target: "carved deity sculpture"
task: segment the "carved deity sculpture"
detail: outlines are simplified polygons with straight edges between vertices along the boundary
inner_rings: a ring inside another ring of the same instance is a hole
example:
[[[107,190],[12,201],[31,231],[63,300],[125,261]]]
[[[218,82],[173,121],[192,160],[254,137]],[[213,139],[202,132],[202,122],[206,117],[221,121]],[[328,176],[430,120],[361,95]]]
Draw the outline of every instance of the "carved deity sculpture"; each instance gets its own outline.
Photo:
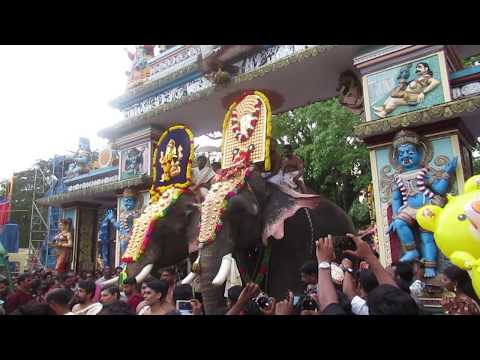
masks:
[[[430,92],[440,84],[440,81],[434,78],[434,75],[430,68],[429,64],[425,62],[421,62],[416,65],[415,74],[415,79],[408,82],[407,79],[409,75],[409,69],[406,68],[401,70],[397,79],[399,80],[399,84],[391,93],[382,106],[378,107],[373,107],[375,114],[381,118],[388,116],[392,112],[399,106],[416,106],[422,104],[425,98],[426,94]]]
[[[141,84],[147,79],[150,74],[150,68],[148,62],[154,55],[154,49],[155,45],[137,45],[135,53],[132,53],[125,49],[130,60],[132,60],[132,66],[130,72],[127,72],[128,78],[128,83],[127,87],[130,88]]]
[[[143,160],[143,152],[142,152],[136,148],[132,148],[127,151],[127,156],[125,164],[124,174],[128,176],[133,176],[141,174],[142,170]]]
[[[391,201],[393,213],[393,220],[389,226],[388,232],[396,232],[406,251],[399,261],[406,262],[414,261],[422,256],[425,262],[425,277],[432,277],[436,276],[437,249],[434,240],[433,234],[420,228],[416,222],[416,214],[418,209],[427,204],[443,205],[443,198],[449,187],[449,180],[457,166],[457,157],[449,161],[441,171],[436,171],[428,166],[426,159],[427,146],[425,141],[417,133],[407,130],[403,130],[395,135],[393,142],[393,160],[396,165],[396,169],[391,186]],[[417,231],[419,235],[422,255],[417,248],[415,238]]]
[[[81,137],[79,140],[79,147],[77,151],[74,155],[65,157],[69,160],[73,160],[73,163],[70,164],[66,174],[67,177],[74,177],[89,172],[91,163],[92,153],[90,149],[90,144],[89,139]]]
[[[353,113],[359,115],[363,113],[364,109],[364,101],[363,94],[362,85],[355,73],[349,70],[342,73],[339,78],[338,83],[337,92],[339,92],[339,102]]]
[[[122,204],[124,208],[124,211],[120,212],[119,221],[115,220],[113,211],[111,210],[107,213],[106,220],[110,221],[114,227],[118,230],[119,234],[120,248],[120,255],[122,256],[125,251],[126,251],[133,227],[133,223],[135,219],[139,217],[141,213],[137,206],[137,194],[133,189],[128,188],[124,190],[122,200]]]
[[[160,159],[159,159],[163,172],[161,180],[165,182],[170,181],[172,177],[174,177],[181,173],[181,169],[180,162],[183,158],[183,148],[180,144],[177,149],[176,145],[175,140],[171,139],[166,147],[165,152],[161,151]]]
[[[73,244],[71,226],[71,219],[62,219],[59,223],[59,233],[54,237],[53,242],[50,246],[56,248],[56,263],[55,270],[59,273],[63,273],[67,271],[71,260],[71,251]]]

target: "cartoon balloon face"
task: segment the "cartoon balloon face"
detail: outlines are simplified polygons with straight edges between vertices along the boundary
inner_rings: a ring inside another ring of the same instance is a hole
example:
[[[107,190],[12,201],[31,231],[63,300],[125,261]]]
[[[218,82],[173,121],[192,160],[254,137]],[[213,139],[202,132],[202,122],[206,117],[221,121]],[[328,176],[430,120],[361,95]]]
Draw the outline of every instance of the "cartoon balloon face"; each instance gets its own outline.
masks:
[[[448,195],[448,202],[444,208],[432,205],[428,205],[421,208],[417,213],[417,221],[421,227],[434,233],[435,242],[442,252],[449,258],[454,252],[459,251],[466,252],[472,255],[476,259],[480,258],[480,174],[469,179],[465,185],[465,193],[458,196],[454,196]]]

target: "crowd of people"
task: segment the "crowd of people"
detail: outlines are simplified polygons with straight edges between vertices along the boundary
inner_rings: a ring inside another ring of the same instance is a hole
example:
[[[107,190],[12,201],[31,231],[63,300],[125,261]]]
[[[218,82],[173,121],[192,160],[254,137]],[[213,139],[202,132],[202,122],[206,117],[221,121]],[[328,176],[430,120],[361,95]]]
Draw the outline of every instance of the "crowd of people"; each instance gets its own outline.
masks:
[[[420,298],[426,286],[423,277],[424,267],[419,263],[395,263],[384,269],[369,245],[358,236],[350,235],[356,245],[356,251],[346,250],[341,261],[335,258],[334,239],[330,236],[319,239],[316,243],[316,261],[308,261],[299,270],[299,276],[306,288],[303,294],[288,293],[284,299],[276,299],[267,295],[254,283],[231,287],[225,300],[227,315],[416,315],[427,314]],[[180,284],[175,268],[167,268],[162,271],[159,279],[149,276],[139,285],[134,277],[125,279],[121,289],[115,285],[102,287],[102,283],[121,272],[122,268],[118,267],[113,271],[106,266],[102,273],[82,272],[78,274],[71,272],[59,274],[41,269],[32,273],[26,272],[15,278],[16,289],[10,293],[8,279],[0,278],[0,310],[2,314],[19,315],[204,315],[201,293],[197,292],[189,285]],[[480,315],[479,299],[473,289],[471,280],[467,272],[451,264],[443,273],[442,284],[444,288],[441,304],[445,314],[460,315]]]

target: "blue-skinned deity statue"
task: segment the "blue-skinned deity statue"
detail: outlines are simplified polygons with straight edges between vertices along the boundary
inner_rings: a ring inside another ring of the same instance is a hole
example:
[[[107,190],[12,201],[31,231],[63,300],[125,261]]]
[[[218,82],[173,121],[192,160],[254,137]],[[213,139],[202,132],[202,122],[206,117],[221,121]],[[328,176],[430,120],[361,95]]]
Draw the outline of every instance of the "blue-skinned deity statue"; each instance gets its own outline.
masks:
[[[391,191],[391,201],[393,213],[393,221],[389,224],[388,232],[395,232],[405,248],[405,252],[399,261],[410,262],[422,258],[425,265],[425,278],[436,277],[437,255],[437,248],[435,244],[433,234],[420,228],[416,222],[416,213],[418,209],[427,204],[434,204],[442,206],[444,202],[443,196],[447,193],[449,186],[449,179],[455,172],[457,165],[457,156],[448,162],[440,172],[430,168],[426,159],[427,146],[426,141],[413,131],[401,130],[393,139],[393,159],[396,166],[396,171],[393,179]],[[421,252],[417,248],[415,237],[416,233],[418,233],[421,246]]]
[[[120,212],[119,221],[116,221],[114,214],[112,210],[108,211],[107,215],[105,220],[110,221],[114,227],[118,230],[119,235],[120,249],[120,256],[122,256],[127,249],[128,243],[132,233],[134,220],[139,217],[141,213],[137,206],[137,196],[136,192],[128,188],[123,191],[122,203],[124,210]]]
[[[90,166],[92,154],[90,148],[90,144],[89,139],[81,137],[79,140],[79,148],[75,154],[65,158],[72,161],[67,171],[66,176],[70,178],[86,173],[90,172]]]

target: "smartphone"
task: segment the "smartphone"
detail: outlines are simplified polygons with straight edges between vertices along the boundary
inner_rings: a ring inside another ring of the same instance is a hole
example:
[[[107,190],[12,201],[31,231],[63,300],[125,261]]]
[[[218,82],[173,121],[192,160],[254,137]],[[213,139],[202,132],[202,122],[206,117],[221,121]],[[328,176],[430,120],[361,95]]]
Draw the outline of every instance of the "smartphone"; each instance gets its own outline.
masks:
[[[190,301],[188,300],[177,300],[176,303],[176,309],[183,315],[192,315],[192,306]]]
[[[293,297],[293,301],[292,305],[295,306],[297,305],[300,299],[300,296],[297,295]]]

